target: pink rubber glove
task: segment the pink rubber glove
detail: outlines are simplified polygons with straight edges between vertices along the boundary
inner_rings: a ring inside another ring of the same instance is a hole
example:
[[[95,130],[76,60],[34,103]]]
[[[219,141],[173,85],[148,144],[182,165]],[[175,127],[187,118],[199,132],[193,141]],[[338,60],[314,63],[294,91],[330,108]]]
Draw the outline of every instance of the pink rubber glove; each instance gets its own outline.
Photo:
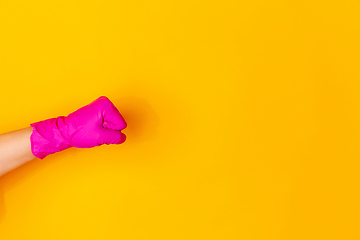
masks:
[[[106,144],[118,144],[122,143],[126,140],[126,136],[121,132],[127,125],[124,119],[111,101],[106,96],[102,96],[89,104],[66,116],[61,116],[30,124],[33,128],[33,132],[30,138],[31,144],[31,150],[34,156],[41,159],[45,158],[47,155],[55,153],[71,147],[84,148],[89,148]]]

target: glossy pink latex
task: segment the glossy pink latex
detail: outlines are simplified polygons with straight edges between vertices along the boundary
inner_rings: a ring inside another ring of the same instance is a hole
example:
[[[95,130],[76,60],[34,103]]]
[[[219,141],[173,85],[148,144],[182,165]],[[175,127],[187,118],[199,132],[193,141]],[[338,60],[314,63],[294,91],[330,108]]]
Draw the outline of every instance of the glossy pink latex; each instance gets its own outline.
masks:
[[[30,124],[34,129],[30,138],[31,144],[31,149],[34,156],[41,159],[45,158],[47,155],[55,153],[71,147],[84,148],[89,148],[106,144],[121,144],[126,140],[126,136],[120,131],[128,126],[118,110],[110,100],[106,96],[102,96],[89,104],[66,116],[61,116]]]

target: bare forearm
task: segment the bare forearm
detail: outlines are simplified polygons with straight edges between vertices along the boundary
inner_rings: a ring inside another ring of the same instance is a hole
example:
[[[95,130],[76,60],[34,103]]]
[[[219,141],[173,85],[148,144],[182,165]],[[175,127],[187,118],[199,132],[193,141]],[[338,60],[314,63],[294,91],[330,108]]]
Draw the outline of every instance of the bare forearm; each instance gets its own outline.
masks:
[[[31,151],[31,146],[30,137],[32,133],[32,127],[26,128],[6,133],[0,135],[0,176],[18,167],[35,158]]]

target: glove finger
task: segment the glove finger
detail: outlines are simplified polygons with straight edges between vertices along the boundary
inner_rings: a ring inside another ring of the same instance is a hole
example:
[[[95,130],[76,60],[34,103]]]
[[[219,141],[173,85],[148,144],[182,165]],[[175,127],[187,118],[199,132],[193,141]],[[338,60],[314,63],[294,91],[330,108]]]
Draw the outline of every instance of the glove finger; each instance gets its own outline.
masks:
[[[103,128],[100,132],[100,138],[99,142],[102,144],[108,144],[106,145],[113,144],[120,144],[126,141],[126,135],[124,134],[120,131]]]
[[[127,126],[127,124],[125,120],[116,107],[107,97],[102,97],[106,105],[104,108],[104,113],[103,118],[104,116],[103,127],[106,128],[116,130],[122,130],[126,128]]]

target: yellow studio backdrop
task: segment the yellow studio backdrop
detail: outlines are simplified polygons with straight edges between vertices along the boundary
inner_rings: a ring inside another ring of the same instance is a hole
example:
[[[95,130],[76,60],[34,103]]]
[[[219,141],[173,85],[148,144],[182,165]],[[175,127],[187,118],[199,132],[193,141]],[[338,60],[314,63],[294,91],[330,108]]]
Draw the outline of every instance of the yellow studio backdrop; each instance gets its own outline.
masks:
[[[244,1],[157,1],[32,1],[0,0],[0,134],[26,127],[33,122],[68,114],[104,95],[112,100],[128,122],[127,141],[121,145],[102,146],[89,149],[69,149],[41,160],[36,159],[0,178],[0,240],[111,239],[207,239],[261,239],[268,240],[317,239],[360,239],[360,14],[360,1]]]

